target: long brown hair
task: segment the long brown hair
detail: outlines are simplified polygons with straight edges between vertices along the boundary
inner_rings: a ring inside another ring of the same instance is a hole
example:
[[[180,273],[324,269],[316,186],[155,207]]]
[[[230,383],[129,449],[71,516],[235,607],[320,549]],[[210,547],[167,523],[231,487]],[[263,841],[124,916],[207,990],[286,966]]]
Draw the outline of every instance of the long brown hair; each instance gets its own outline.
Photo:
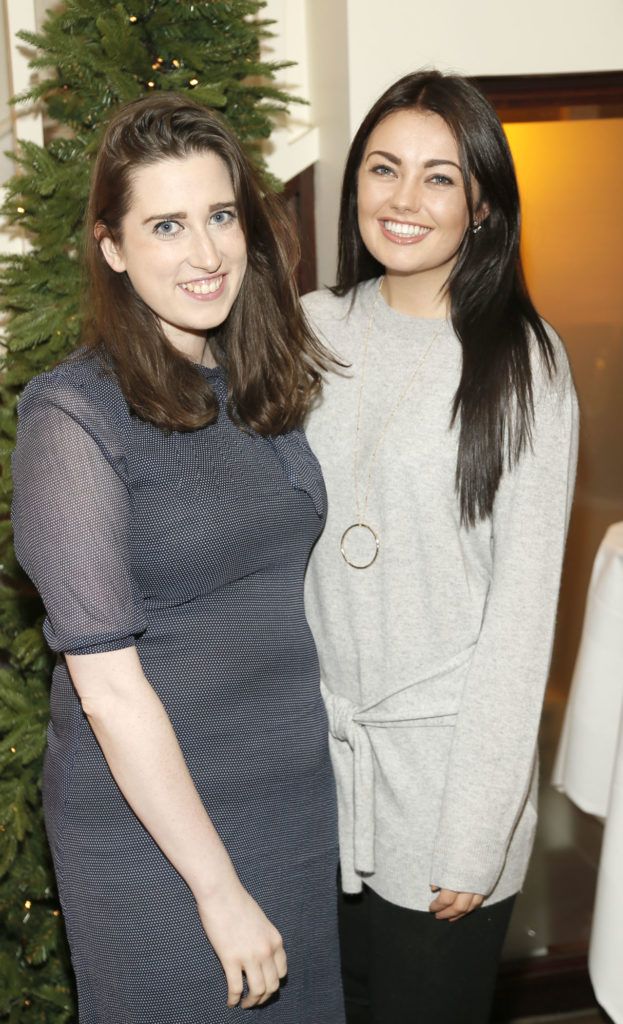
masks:
[[[344,173],[340,214],[338,272],[335,293],[343,296],[362,282],[383,274],[384,268],[365,247],[358,225],[357,180],[367,141],[375,127],[393,112],[409,109],[432,112],[442,117],[457,140],[470,223],[477,213],[471,186],[471,175],[480,184],[480,203],[486,202],[489,212],[476,232],[466,231],[448,285],[452,323],[462,347],[462,374],[454,399],[451,422],[460,421],[456,482],[462,523],[469,526],[491,515],[494,499],[505,468],[515,465],[531,441],[534,414],[531,347],[534,343],[550,376],[555,368],[554,351],[547,332],[528,294],[519,257],[520,219],[519,195],[511,153],[496,113],[475,85],[463,78],[431,70],[409,74],[392,85],[369,110],[352,142]]]
[[[231,178],[240,222],[246,240],[248,261],[240,291],[225,322],[209,334],[212,350],[228,371],[230,416],[263,435],[281,433],[301,424],[331,359],[307,325],[300,309],[293,275],[300,255],[296,234],[279,197],[264,189],[241,145],[217,114],[185,97],[170,93],[153,95],[126,105],[110,120],[97,156],[92,178],[86,225],[86,263],[88,275],[85,346],[98,352],[113,369],[130,408],[139,417],[167,430],[193,430],[215,421],[219,407],[207,377],[168,341],[156,315],[136,293],[126,273],[117,273],[109,267],[100,250],[99,240],[105,233],[118,243],[122,236],[122,221],[132,202],[132,173],[140,166],[209,151],[223,160]]]

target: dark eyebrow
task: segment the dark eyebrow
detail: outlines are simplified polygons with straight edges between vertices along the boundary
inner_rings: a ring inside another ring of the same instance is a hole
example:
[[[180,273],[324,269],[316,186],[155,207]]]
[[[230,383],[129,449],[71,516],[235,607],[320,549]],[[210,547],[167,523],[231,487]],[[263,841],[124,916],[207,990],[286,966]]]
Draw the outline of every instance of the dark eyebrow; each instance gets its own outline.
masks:
[[[368,154],[367,159],[374,155],[379,155],[397,166],[401,166],[402,160],[397,156],[386,151],[376,150]],[[424,167],[429,168],[441,165],[450,165],[456,167],[460,172],[461,170],[460,166],[453,161],[443,158],[437,159],[430,159],[424,162]]]
[[[184,211],[179,211],[153,215],[147,218],[142,223],[147,224],[154,221],[181,220],[187,219],[188,214]],[[210,205],[209,210],[210,213],[216,212],[223,209],[230,209],[236,206],[236,202],[233,198],[231,201],[218,202]]]
[[[461,167],[453,161],[446,159],[431,159],[425,162],[424,167],[429,168],[441,165],[450,165],[455,167],[461,172]]]
[[[154,221],[181,220],[187,216],[185,212],[180,211],[176,212],[153,215],[147,218],[143,221],[143,225]]]
[[[398,166],[399,166],[403,163],[400,158],[386,151],[376,150],[368,154],[367,159],[374,155],[379,155]]]

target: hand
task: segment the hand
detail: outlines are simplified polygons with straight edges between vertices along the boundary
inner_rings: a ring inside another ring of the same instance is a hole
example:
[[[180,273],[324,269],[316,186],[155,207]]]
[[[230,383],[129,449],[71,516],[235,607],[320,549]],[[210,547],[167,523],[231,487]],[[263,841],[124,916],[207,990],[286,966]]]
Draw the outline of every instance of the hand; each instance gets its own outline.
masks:
[[[263,1004],[278,990],[280,983],[287,973],[287,962],[281,936],[257,904],[236,878],[232,883],[197,900],[198,909],[203,926],[224,970],[228,988],[227,1005],[233,1007],[239,1004],[244,1009]],[[243,991],[243,973],[246,977],[248,993],[240,1003]]]
[[[478,894],[458,892],[447,889],[441,889],[437,886],[431,885],[431,889],[436,895],[428,909],[435,914],[436,919],[443,920],[456,921],[483,904],[484,896]]]

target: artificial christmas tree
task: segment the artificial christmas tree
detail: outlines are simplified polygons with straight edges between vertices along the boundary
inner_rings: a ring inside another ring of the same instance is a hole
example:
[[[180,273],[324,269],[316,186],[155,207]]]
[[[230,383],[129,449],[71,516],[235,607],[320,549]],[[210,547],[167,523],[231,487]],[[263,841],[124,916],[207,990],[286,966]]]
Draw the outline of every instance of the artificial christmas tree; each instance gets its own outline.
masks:
[[[127,4],[93,0],[70,0],[48,16],[40,34],[23,36],[38,52],[32,64],[46,75],[22,100],[40,101],[50,122],[50,141],[45,149],[26,143],[17,155],[19,174],[8,183],[8,197],[2,212],[7,221],[24,229],[31,245],[28,254],[3,258],[0,279],[0,310],[5,314],[4,339],[6,347],[0,382],[0,573],[0,920],[0,1019],[16,1024],[75,1020],[71,975],[40,809],[40,770],[44,745],[51,661],[41,635],[43,608],[15,562],[8,519],[11,493],[10,457],[15,435],[17,398],[28,379],[53,365],[76,345],[80,334],[82,290],[79,256],[91,161],[108,118],[120,104],[156,89],[190,92],[195,99],[221,111],[261,167],[261,143],[270,133],[274,116],[284,110],[289,98],[272,84],[276,72],[287,65],[262,61],[259,44],[269,33],[269,23],[258,18],[263,0],[134,0]]]

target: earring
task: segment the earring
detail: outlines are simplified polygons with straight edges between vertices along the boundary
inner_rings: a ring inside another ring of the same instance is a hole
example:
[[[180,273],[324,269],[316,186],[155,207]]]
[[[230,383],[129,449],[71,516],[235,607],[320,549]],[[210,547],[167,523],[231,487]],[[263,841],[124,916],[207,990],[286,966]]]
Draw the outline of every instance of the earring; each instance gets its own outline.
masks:
[[[472,233],[475,234],[479,232],[482,228],[482,224],[477,222],[475,222],[472,227]]]

